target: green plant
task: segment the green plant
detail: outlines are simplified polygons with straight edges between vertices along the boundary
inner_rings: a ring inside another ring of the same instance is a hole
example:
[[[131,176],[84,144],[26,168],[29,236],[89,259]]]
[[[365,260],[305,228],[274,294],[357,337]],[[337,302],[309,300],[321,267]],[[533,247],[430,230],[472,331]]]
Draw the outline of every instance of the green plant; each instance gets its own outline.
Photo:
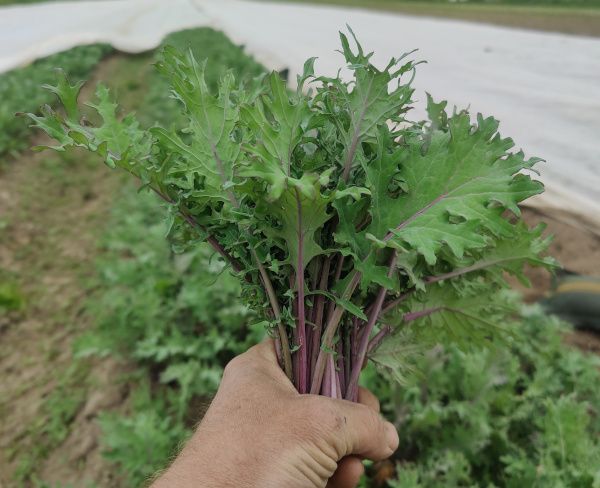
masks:
[[[223,262],[211,258],[211,253],[206,245],[201,245],[181,254],[173,254],[164,239],[165,226],[158,203],[149,195],[136,196],[134,192],[123,195],[116,208],[113,225],[103,238],[104,256],[98,263],[99,277],[96,286],[105,291],[91,299],[87,311],[95,317],[97,326],[94,331],[79,338],[76,344],[76,354],[80,357],[111,354],[133,359],[157,374],[161,384],[177,386],[178,394],[171,399],[179,420],[183,419],[190,401],[194,396],[207,395],[216,390],[225,363],[261,339],[261,329],[248,329],[247,324],[252,318],[252,314],[238,299],[240,288],[238,281],[227,273],[223,273]],[[139,234],[144,234],[147,239],[139,240]]]
[[[105,454],[106,458],[119,464],[123,473],[127,476],[128,486],[141,486],[155,473],[157,469],[163,467],[173,455],[175,447],[185,439],[189,432],[182,423],[177,420],[176,416],[171,415],[168,402],[164,399],[150,394],[147,383],[143,383],[142,387],[136,390],[132,404],[133,410],[130,416],[125,417],[107,413],[101,415],[99,421],[103,432],[102,443],[106,448]]]
[[[30,111],[35,110],[41,104],[51,104],[54,98],[51,93],[39,91],[39,85],[52,83],[55,78],[56,67],[60,67],[69,76],[77,79],[87,77],[98,62],[112,50],[111,46],[103,45],[90,45],[77,47],[36,61],[28,66],[0,74],[0,129],[0,156],[26,148],[29,143],[25,136],[28,131],[27,119],[15,117],[16,112]]]
[[[418,360],[420,376],[408,378],[402,387],[376,380],[372,385],[383,400],[383,408],[389,418],[395,419],[402,441],[396,456],[398,461],[398,479],[389,485],[394,488],[441,487],[451,486],[528,487],[564,486],[597,488],[600,484],[600,392],[597,388],[600,360],[565,346],[563,342],[564,325],[533,308],[526,311],[524,320],[515,330],[509,349],[498,351],[483,350],[464,353],[454,346],[439,347]]]
[[[14,281],[10,280],[0,280],[0,313],[4,313],[10,311],[22,309],[25,303],[25,301],[20,289]]]
[[[100,155],[109,167],[119,167],[133,174],[167,203],[170,211],[170,236],[181,251],[205,241],[229,264],[240,279],[245,302],[260,315],[273,334],[282,366],[299,391],[356,399],[359,373],[367,354],[388,338],[373,357],[380,366],[401,376],[410,347],[429,347],[438,343],[492,344],[514,310],[511,300],[503,299],[504,271],[523,278],[523,263],[551,267],[554,261],[539,256],[547,246],[540,227],[529,229],[519,221],[519,202],[542,191],[542,185],[527,174],[539,159],[525,159],[523,152],[511,152],[513,142],[498,135],[498,121],[478,115],[475,125],[465,111],[446,114],[445,104],[428,99],[429,122],[410,122],[405,115],[410,109],[415,64],[404,57],[392,60],[383,71],[376,68],[358,43],[353,51],[345,34],[341,34],[343,54],[354,77],[350,83],[338,78],[315,78],[313,97],[303,92],[313,75],[314,58],[307,61],[295,92],[290,93],[275,72],[263,82],[238,88],[231,73],[224,75],[217,94],[212,96],[204,79],[204,65],[168,46],[156,68],[169,79],[174,96],[180,101],[190,124],[182,131],[157,127],[144,132],[131,114],[120,121],[105,86],[98,87],[95,108],[103,119],[99,126],[81,125],[77,101],[80,85],[70,85],[64,75],[53,89],[64,105],[66,117],[47,108],[42,117],[30,114],[33,123],[57,140],[57,151],[80,145]]]
[[[196,28],[176,32],[169,35],[162,41],[161,47],[170,46],[182,52],[189,51],[197,58],[211,60],[210,65],[204,71],[205,81],[209,89],[213,92],[217,91],[220,79],[229,71],[233,72],[238,80],[247,80],[265,74],[265,68],[244,52],[242,48],[232,43],[222,32],[207,28]],[[187,126],[187,117],[182,111],[176,98],[164,96],[169,92],[170,87],[166,78],[155,72],[150,84],[143,108],[138,114],[138,118],[143,127],[149,127],[157,123],[165,127],[174,127],[180,130]],[[156,61],[160,61],[160,56],[156,56]]]

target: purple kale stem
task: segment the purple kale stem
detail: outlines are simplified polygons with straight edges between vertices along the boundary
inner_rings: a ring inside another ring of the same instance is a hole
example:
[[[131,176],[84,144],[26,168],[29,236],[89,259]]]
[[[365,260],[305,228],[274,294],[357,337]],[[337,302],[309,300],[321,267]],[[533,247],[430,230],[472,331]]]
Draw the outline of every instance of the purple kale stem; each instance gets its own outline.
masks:
[[[335,369],[335,365],[333,355],[330,354],[327,359],[327,362],[324,375],[323,386],[322,394],[329,397],[334,398],[340,398],[339,383],[339,379],[336,373]]]
[[[332,397],[332,383],[331,379],[332,379],[330,372],[329,365],[329,360],[327,360],[327,365],[326,363],[324,375],[320,392],[322,396]]]
[[[333,312],[331,318],[328,322],[324,332],[321,345],[313,374],[310,393],[314,394],[318,394],[320,390],[327,358],[331,353],[325,350],[330,351],[332,347],[333,342],[336,332],[344,311],[343,307],[337,305]],[[342,294],[342,298],[346,300],[350,299],[360,281],[361,273],[354,270],[345,290]]]
[[[292,317],[295,317],[294,326],[292,330],[292,340],[295,350],[292,355],[293,384],[298,391],[299,389],[299,378],[300,374],[299,361],[300,356],[299,353],[299,340],[298,333],[299,329],[297,319],[298,312],[297,301],[292,299],[291,306]],[[289,278],[289,290],[293,289],[296,282],[296,275],[292,272]]]
[[[314,324],[314,307],[308,307],[306,314],[308,318],[306,329],[306,353],[307,357],[306,372],[307,379],[310,380],[311,376],[312,366],[311,362],[312,348],[314,332],[314,326],[311,324]],[[307,391],[311,388],[309,383],[307,386]]]
[[[307,305],[306,317],[307,316],[306,338],[307,356],[307,377],[309,382],[312,377],[312,372],[313,364],[312,360],[314,343],[314,337],[316,334],[316,327],[315,323],[316,315],[316,297],[312,297]],[[322,269],[323,261],[322,257],[317,257],[312,263],[312,272],[313,280],[310,286],[312,290],[318,290],[319,286],[320,270]],[[310,382],[307,386],[308,391],[310,388]]]
[[[314,321],[315,327],[312,338],[312,343],[310,361],[310,366],[311,378],[314,373],[317,359],[320,349],[321,338],[325,301],[325,297],[322,295],[318,295],[316,299]],[[328,285],[329,273],[331,260],[329,256],[325,258],[321,272],[321,276],[319,285],[319,289],[323,291],[327,291]]]
[[[340,279],[345,258],[342,254],[339,254],[333,279],[331,287],[333,287]],[[335,308],[335,302],[331,301],[329,304],[327,318],[328,323],[331,319],[332,315]]]
[[[251,252],[254,260],[257,264],[263,285],[269,299],[270,304],[277,323],[277,339],[280,343],[282,351],[283,364],[283,368],[286,374],[291,381],[293,377],[293,373],[291,353],[287,332],[281,318],[281,312],[278,300],[271,281],[265,268],[258,258],[255,250],[251,247]]]
[[[359,337],[359,318],[354,316],[352,323],[351,338],[350,345],[351,343],[351,348],[350,355],[351,353],[350,370],[348,373],[346,378],[347,384],[347,389],[349,383],[351,370],[354,366],[356,364],[358,351]]]
[[[424,279],[425,283],[429,284],[456,277],[475,271],[483,269],[492,266],[496,265],[509,260],[510,259],[495,259],[497,260],[486,261],[474,264],[470,266],[462,268],[440,275],[427,277]]]
[[[354,159],[355,154],[357,149],[360,138],[360,128],[366,113],[369,104],[365,104],[361,110],[358,122],[356,126],[352,137],[352,141],[344,162],[344,167],[342,176],[342,180],[346,183],[348,181]]]
[[[297,353],[299,358],[298,361],[298,391],[302,394],[307,392],[308,364],[306,333],[305,298],[304,265],[303,232],[303,223],[302,208],[298,189],[295,190],[297,209],[297,215],[298,227],[297,231],[298,239],[298,253],[296,270],[297,286],[297,323],[298,349]]]
[[[345,372],[344,358],[343,347],[343,340],[341,337],[337,345],[337,371],[335,375],[337,381],[340,398],[343,398],[345,391],[346,387]]]
[[[216,251],[231,265],[235,272],[240,272],[243,270],[243,266],[234,257],[230,255],[214,236],[208,235],[206,240],[212,248]],[[178,207],[178,212],[191,226],[199,229],[203,232],[206,232],[205,228],[200,224],[181,207]],[[161,199],[170,204],[175,206],[176,202],[156,188],[150,187]]]
[[[366,356],[370,335],[379,317],[380,312],[387,293],[387,289],[381,285],[368,321],[361,333],[360,342],[356,362],[353,366],[346,394],[346,399],[351,399],[355,396],[358,385],[358,380],[362,366]],[[388,271],[388,277],[391,278],[395,270],[397,257],[396,251],[394,251],[391,258]]]
[[[393,329],[390,325],[384,325],[380,330],[369,342],[367,350],[367,354],[370,354],[376,350],[384,339],[391,333]],[[426,316],[428,316],[441,310],[444,307],[436,307],[420,311],[404,314],[403,318],[403,322],[410,322]]]
[[[381,315],[384,315],[393,309],[411,295],[414,290],[415,289],[411,289],[411,290],[388,302],[384,303],[383,307],[382,305]]]
[[[369,341],[367,349],[367,355],[372,353],[381,343],[385,337],[391,333],[392,329],[390,325],[384,325],[376,335]]]
[[[433,308],[421,310],[421,311],[404,314],[403,319],[404,322],[410,322],[418,319],[424,317],[431,315],[439,311],[443,310],[443,307],[433,307]]]
[[[343,387],[345,393],[348,385],[348,381],[350,374],[351,368],[352,354],[351,333],[351,329],[348,329],[344,337],[344,362],[343,366],[344,370],[344,378]]]
[[[343,395],[341,387],[341,382],[339,374],[336,373],[335,367],[332,367],[334,382],[331,383],[335,384],[335,395],[333,395],[332,394],[333,398],[337,398],[342,399]],[[332,361],[333,363],[333,358]]]

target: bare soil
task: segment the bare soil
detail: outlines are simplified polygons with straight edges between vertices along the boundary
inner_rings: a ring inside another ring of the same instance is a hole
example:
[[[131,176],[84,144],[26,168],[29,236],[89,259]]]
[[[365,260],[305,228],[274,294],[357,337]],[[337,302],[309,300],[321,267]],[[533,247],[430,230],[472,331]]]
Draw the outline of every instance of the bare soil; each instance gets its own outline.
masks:
[[[57,483],[75,486],[117,486],[117,479],[102,456],[96,417],[100,411],[121,406],[127,393],[126,388],[118,379],[128,368],[112,359],[73,362],[72,343],[81,333],[92,326],[94,320],[85,313],[85,302],[91,291],[86,283],[95,273],[95,262],[98,252],[97,240],[107,222],[113,201],[124,179],[117,173],[110,171],[94,158],[84,154],[35,153],[28,150],[16,160],[5,163],[0,174],[0,220],[4,227],[0,232],[0,271],[15,278],[26,305],[22,309],[0,317],[0,487],[36,486],[39,479],[53,486]],[[96,80],[107,80],[119,90],[133,90],[129,100],[134,107],[140,97],[134,92],[143,87],[126,83],[133,78],[137,83],[143,75],[139,65],[143,59],[116,55],[102,62],[82,94],[82,99],[89,99]],[[33,144],[44,144],[50,141],[38,134]]]
[[[545,234],[554,236],[549,249],[549,254],[556,258],[562,267],[562,271],[587,276],[600,276],[600,233],[591,226],[583,224],[579,218],[568,213],[555,210],[548,210],[526,207],[523,211],[523,216],[526,222],[531,226],[544,222],[547,226]],[[517,281],[511,284],[522,292],[526,301],[532,302],[546,295],[552,288],[553,277],[545,271],[537,268],[530,268],[527,273],[532,284],[531,288],[522,287]]]
[[[546,234],[553,235],[553,241],[550,246],[549,253],[557,259],[565,272],[574,273],[579,275],[600,277],[600,234],[595,226],[586,225],[578,218],[571,214],[554,210],[545,211],[540,209],[526,208],[523,212],[524,218],[529,225],[535,225],[544,221],[547,225]],[[521,291],[526,302],[533,302],[551,293],[553,286],[553,277],[547,272],[537,268],[529,268],[527,274],[532,284],[531,288],[526,288],[516,281],[512,280],[513,287]],[[590,331],[575,330],[565,336],[565,342],[580,349],[585,352],[600,354],[600,334]]]

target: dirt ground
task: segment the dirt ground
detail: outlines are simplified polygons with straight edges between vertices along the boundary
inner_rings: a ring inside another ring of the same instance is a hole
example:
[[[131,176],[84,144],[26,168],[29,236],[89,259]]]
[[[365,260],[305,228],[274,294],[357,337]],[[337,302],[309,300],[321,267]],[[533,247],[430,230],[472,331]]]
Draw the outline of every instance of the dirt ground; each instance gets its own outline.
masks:
[[[86,297],[93,292],[86,283],[95,272],[94,262],[99,252],[96,242],[106,223],[114,199],[122,182],[119,176],[85,155],[59,156],[53,153],[27,153],[6,165],[0,172],[0,268],[16,278],[27,306],[0,319],[0,487],[37,486],[36,480],[42,480],[52,486],[59,485],[112,487],[119,486],[119,480],[103,458],[96,419],[101,410],[122,408],[128,391],[121,379],[128,367],[111,359],[74,363],[71,351],[72,341],[93,324],[84,307]],[[551,251],[567,270],[579,273],[600,275],[600,236],[582,228],[565,215],[557,213],[546,215],[538,210],[526,209],[524,215],[530,225],[544,219],[548,224],[548,231],[556,235]],[[140,69],[147,65],[123,56],[114,56],[100,65],[94,79],[111,79],[123,89],[134,90],[127,97],[132,109],[139,101],[144,86],[130,81],[140,79]],[[530,301],[546,293],[551,288],[551,278],[533,269],[530,273],[534,288],[525,295]],[[600,338],[592,334],[577,332],[567,340],[579,347],[600,353]],[[83,97],[90,96],[88,87]],[[37,144],[45,142],[38,136]]]
[[[586,276],[600,276],[600,231],[591,230],[573,215],[555,210],[548,210],[526,207],[523,211],[523,217],[530,227],[544,221],[547,226],[545,233],[554,236],[548,253],[557,259],[565,272],[574,273]],[[527,301],[533,301],[545,295],[552,287],[552,277],[544,271],[535,268],[528,270],[528,275],[532,283],[532,288],[519,287]]]
[[[544,221],[547,225],[546,233],[555,236],[548,252],[557,259],[565,272],[574,273],[586,276],[600,277],[600,232],[583,225],[579,219],[572,215],[555,210],[546,211],[527,207],[523,212],[524,219],[530,226]],[[521,291],[526,301],[532,302],[550,293],[552,288],[552,276],[543,270],[530,268],[527,273],[532,284],[532,288],[525,288],[513,279],[513,286]],[[600,334],[579,330],[571,333],[565,338],[566,342],[585,351],[600,354]]]
[[[0,220],[3,224],[0,233],[0,269],[6,275],[14,277],[25,304],[22,310],[0,317],[0,487],[38,486],[37,481],[42,480],[52,486],[60,482],[60,486],[117,486],[118,482],[102,456],[98,428],[95,419],[100,411],[121,405],[127,393],[119,379],[128,368],[112,359],[73,362],[72,341],[93,324],[84,311],[86,297],[93,292],[86,283],[95,273],[94,262],[98,253],[97,240],[104,227],[111,210],[111,203],[123,181],[121,175],[110,171],[95,159],[83,153],[62,155],[48,151],[37,153],[27,151],[16,160],[7,162],[0,170]],[[118,55],[101,63],[94,76],[94,80],[110,80],[117,89],[134,91],[127,97],[133,109],[140,98],[135,92],[142,87],[128,82],[140,78],[139,60]],[[95,83],[92,79],[81,96],[87,100]],[[33,144],[43,144],[49,141],[38,134]]]

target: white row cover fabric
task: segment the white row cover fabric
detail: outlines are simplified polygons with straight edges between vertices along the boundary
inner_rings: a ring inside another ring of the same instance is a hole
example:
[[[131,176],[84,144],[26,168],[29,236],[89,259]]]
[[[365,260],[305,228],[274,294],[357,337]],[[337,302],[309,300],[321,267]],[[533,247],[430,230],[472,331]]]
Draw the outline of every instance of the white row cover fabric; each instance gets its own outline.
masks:
[[[0,8],[0,72],[26,64],[36,59],[83,44],[102,43],[112,44],[115,48],[130,53],[138,53],[155,48],[167,34],[174,31],[209,24],[208,19],[191,0],[102,0],[92,1],[50,2]]]
[[[536,203],[571,209],[600,222],[600,39],[580,37],[347,8],[245,0],[101,0],[74,2],[58,2],[0,9],[0,71],[27,63],[34,59],[81,44],[105,41],[126,52],[138,52],[154,48],[167,33],[189,27],[210,26],[222,30],[270,69],[289,68],[293,80],[307,57],[318,56],[316,68],[320,74],[334,75],[341,63],[338,34],[349,23],[366,49],[375,52],[374,61],[383,67],[391,57],[419,48],[413,57],[429,62],[419,66],[414,84],[418,108],[412,118],[422,117],[426,90],[437,100],[446,99],[453,105],[500,118],[502,133],[513,136],[517,145],[526,149],[527,153],[548,160],[539,167],[549,192]]]

